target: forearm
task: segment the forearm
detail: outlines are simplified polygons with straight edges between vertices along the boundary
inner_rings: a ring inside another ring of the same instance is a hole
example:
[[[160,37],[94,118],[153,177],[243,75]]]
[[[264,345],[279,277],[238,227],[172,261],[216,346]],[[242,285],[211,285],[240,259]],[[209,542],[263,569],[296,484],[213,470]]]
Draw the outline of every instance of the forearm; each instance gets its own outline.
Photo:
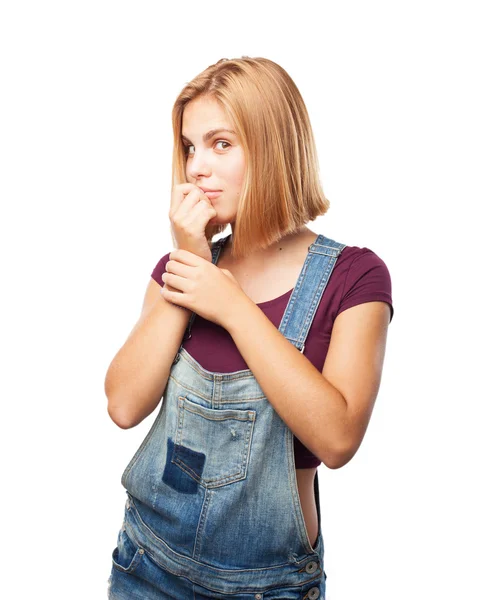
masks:
[[[139,321],[109,366],[105,380],[105,390],[108,400],[108,413],[117,425],[123,428],[134,427],[150,414],[156,407],[162,398],[174,359],[182,340],[191,312],[169,303],[160,298],[148,313]]]
[[[333,468],[337,465],[346,446],[347,418],[347,404],[340,392],[323,377],[319,370],[296,348],[285,338],[260,309],[250,299],[245,299],[240,308],[230,315],[229,320],[224,326],[229,332],[243,358],[253,373],[264,393],[278,414],[298,439],[326,465]]]

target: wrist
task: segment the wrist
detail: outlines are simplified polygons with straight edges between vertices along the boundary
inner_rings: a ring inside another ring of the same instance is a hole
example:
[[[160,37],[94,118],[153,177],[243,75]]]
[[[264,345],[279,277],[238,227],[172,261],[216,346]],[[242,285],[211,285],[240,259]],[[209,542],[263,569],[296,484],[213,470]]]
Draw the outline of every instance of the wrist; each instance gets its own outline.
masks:
[[[182,311],[187,314],[188,317],[191,316],[192,312],[191,310],[185,307],[179,305],[167,300],[171,306],[172,306]],[[180,292],[181,294],[181,291],[176,288],[172,287],[165,283],[163,286],[164,289],[168,291],[176,292]]]
[[[258,308],[254,302],[245,294],[243,293],[237,300],[230,305],[222,321],[221,326],[229,332],[232,337],[236,329],[244,327],[244,321],[248,322],[250,311],[253,311]]]

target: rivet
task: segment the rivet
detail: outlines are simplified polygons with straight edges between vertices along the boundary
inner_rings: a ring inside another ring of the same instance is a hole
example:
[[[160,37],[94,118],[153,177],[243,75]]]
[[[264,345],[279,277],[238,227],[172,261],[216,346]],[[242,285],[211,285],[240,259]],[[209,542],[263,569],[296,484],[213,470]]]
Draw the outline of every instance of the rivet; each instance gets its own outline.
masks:
[[[258,593],[259,594],[255,594],[255,600],[261,600],[262,596],[262,595]]]
[[[317,600],[320,594],[320,591],[318,587],[312,587],[308,592],[307,596],[308,600]]]
[[[317,570],[318,566],[318,563],[314,561],[310,561],[306,566],[306,572],[309,574],[313,573]]]
[[[144,549],[140,548],[139,551],[140,554],[144,554]]]

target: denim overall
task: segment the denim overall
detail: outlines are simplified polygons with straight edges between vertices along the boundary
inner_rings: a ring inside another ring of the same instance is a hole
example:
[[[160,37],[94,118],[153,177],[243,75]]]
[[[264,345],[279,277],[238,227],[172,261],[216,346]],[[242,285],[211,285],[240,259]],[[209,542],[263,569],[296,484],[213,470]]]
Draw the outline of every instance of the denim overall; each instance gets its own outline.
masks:
[[[301,507],[295,472],[293,434],[267,399],[250,369],[226,373],[207,371],[186,351],[182,344],[173,362],[159,413],[148,433],[123,473],[121,480],[127,494],[124,519],[113,554],[109,588],[109,599],[147,599],[168,598],[194,600],[230,598],[236,600],[324,600],[326,586],[317,471],[313,483],[320,532],[313,548],[310,544]],[[337,259],[345,246],[320,234],[309,248],[303,267],[282,318],[279,331],[302,353],[316,311]],[[212,243],[212,261],[216,264],[227,237]],[[188,339],[194,319],[193,312],[183,339]]]

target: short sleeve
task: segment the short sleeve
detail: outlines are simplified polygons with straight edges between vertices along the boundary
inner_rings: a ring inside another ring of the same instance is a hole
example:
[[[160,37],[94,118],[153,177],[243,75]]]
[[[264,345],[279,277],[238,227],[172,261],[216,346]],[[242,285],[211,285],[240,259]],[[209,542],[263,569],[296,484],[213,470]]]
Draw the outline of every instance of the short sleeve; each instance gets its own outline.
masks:
[[[344,283],[343,291],[340,302],[339,308],[336,316],[345,310],[359,304],[372,301],[385,301],[390,307],[390,322],[392,321],[394,310],[392,302],[392,287],[390,273],[384,261],[376,254],[368,248],[363,248],[361,254],[353,260],[348,270]]]
[[[166,269],[166,264],[169,260],[169,252],[160,259],[152,271],[151,276],[159,285],[163,287],[164,283],[162,279],[162,276]]]

